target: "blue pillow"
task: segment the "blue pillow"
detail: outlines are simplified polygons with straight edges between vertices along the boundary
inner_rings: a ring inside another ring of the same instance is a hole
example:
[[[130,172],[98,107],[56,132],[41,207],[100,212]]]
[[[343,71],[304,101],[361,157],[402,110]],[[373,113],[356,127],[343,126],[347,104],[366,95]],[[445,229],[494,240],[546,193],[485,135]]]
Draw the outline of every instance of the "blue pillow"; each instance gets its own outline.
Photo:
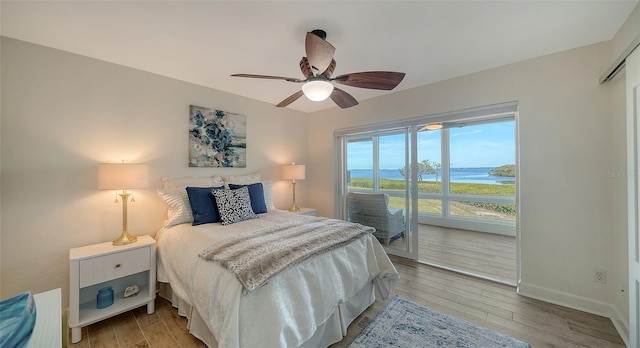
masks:
[[[212,191],[215,190],[224,189],[224,187],[186,187],[186,189],[192,212],[193,218],[193,226],[209,223],[220,222],[220,216]]]
[[[265,202],[263,185],[260,183],[253,183],[255,184],[243,185],[233,184],[229,184],[229,188],[233,190],[233,189],[237,189],[246,186],[248,189],[251,202],[252,211],[257,214],[262,213],[267,213],[267,208]]]

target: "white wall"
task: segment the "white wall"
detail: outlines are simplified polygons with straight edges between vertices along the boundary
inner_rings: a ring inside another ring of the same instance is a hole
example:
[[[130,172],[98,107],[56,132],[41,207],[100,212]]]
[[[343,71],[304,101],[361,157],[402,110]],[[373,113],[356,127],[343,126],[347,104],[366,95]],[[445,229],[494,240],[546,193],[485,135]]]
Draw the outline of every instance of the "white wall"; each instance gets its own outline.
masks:
[[[150,189],[133,190],[137,202],[129,205],[129,229],[132,235],[155,234],[165,218],[166,208],[156,193],[162,176],[174,177],[189,175],[240,174],[259,171],[264,179],[274,180],[274,198],[277,207],[286,208],[291,204],[290,183],[278,180],[280,165],[292,162],[306,163],[306,115],[302,113],[145,72],[3,37],[1,43],[2,77],[1,138],[2,198],[0,299],[27,290],[35,292],[61,287],[65,307],[68,299],[68,249],[75,247],[112,240],[119,236],[122,226],[122,204],[114,204],[115,191],[97,190],[97,163],[125,160],[150,164]],[[191,104],[247,115],[247,168],[188,168],[188,111]],[[302,206],[306,198],[306,181],[300,181],[297,194],[298,202]]]
[[[611,86],[599,84],[598,79],[609,63],[610,43],[601,43],[529,60],[364,101],[359,106],[344,110],[332,109],[311,114],[308,125],[309,145],[309,182],[308,191],[310,202],[323,215],[333,215],[334,167],[333,131],[340,128],[457,110],[515,100],[519,101],[520,168],[522,267],[521,291],[527,294],[610,315],[612,299],[612,284],[594,283],[594,270],[599,269],[612,270],[612,206],[611,153],[624,149],[612,148],[612,116],[612,97]]]

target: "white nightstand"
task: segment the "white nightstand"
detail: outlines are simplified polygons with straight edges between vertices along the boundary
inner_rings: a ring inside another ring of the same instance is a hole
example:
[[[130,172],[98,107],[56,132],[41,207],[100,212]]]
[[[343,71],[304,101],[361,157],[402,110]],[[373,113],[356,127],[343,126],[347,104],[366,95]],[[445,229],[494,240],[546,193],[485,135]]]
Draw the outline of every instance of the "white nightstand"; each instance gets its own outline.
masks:
[[[312,216],[316,216],[316,209],[309,208],[299,207],[299,211],[295,213],[297,213],[298,214]]]
[[[81,328],[99,321],[147,304],[147,313],[151,314],[155,311],[154,304],[156,293],[156,242],[151,236],[141,236],[135,243],[119,246],[115,246],[110,242],[71,249],[69,254],[70,266],[70,291],[69,326],[72,331],[72,342],[76,343],[81,340]],[[108,286],[114,287],[114,302],[111,306],[97,310],[96,297],[98,290]],[[138,285],[140,289],[139,294],[127,298],[123,298],[124,289],[133,284]]]

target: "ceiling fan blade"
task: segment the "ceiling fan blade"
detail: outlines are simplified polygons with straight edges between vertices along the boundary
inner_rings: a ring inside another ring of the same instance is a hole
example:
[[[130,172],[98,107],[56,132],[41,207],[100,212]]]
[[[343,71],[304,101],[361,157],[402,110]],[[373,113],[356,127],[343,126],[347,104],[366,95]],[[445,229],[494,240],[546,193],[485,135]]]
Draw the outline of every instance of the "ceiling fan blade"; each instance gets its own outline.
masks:
[[[302,72],[306,79],[307,78],[310,76],[313,76],[313,72],[310,65],[308,60],[306,57],[302,57],[302,58],[299,64]]]
[[[335,82],[354,87],[385,90],[391,90],[394,88],[403,80],[405,73],[398,72],[378,71],[370,71],[368,72],[361,72],[341,75],[333,79]]]
[[[285,107],[287,106],[298,99],[303,95],[303,92],[301,90],[297,92],[288,97],[275,106],[277,107]]]
[[[233,74],[232,77],[238,77],[255,78],[266,79],[285,80],[291,82],[302,82],[305,80],[302,80],[294,78],[277,76],[264,75],[246,74]]]
[[[330,77],[333,73],[335,69],[336,65],[336,62],[333,58],[329,66],[321,75],[328,77]]]
[[[348,93],[343,90],[334,87],[334,89],[330,97],[340,108],[348,108],[359,104],[357,100],[352,96]]]
[[[328,42],[322,38],[311,32],[307,32],[305,43],[306,55],[310,65],[317,70],[318,74],[324,72],[330,65],[336,49]]]

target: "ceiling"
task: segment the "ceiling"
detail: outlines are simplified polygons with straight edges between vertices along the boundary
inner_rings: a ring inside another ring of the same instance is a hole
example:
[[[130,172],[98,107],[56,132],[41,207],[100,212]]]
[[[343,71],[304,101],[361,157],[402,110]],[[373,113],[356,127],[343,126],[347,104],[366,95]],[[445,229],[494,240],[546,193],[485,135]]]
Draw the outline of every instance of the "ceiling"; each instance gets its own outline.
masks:
[[[406,72],[406,77],[394,91],[381,91],[339,86],[360,101],[370,98],[515,62],[611,39],[627,18],[638,1],[381,1],[138,1],[4,1],[0,3],[1,35],[63,50],[205,86],[262,101],[275,105],[298,90],[302,85],[284,81],[229,77],[235,73],[263,74],[302,78],[297,62],[305,55],[304,42],[307,30],[322,29],[327,32],[327,41],[336,47],[334,76],[353,72],[379,70]],[[314,102],[302,97],[288,107],[305,113],[336,107],[332,101]]]

